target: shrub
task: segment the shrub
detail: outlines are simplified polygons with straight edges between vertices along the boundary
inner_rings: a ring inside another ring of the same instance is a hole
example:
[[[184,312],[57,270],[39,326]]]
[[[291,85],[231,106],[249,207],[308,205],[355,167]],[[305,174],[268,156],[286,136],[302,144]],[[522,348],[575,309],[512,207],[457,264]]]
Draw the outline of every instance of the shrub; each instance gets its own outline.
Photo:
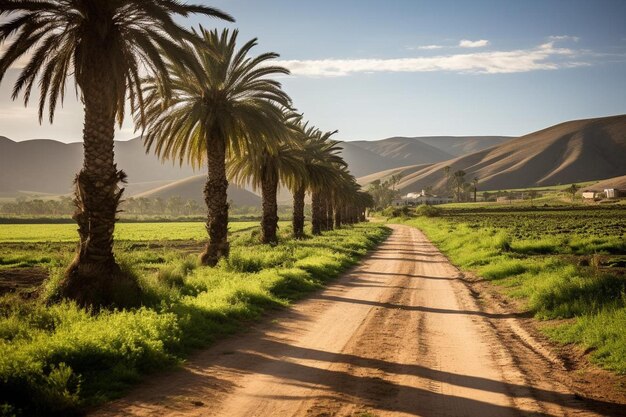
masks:
[[[411,207],[407,206],[403,206],[397,207],[390,206],[382,211],[382,215],[389,218],[404,217],[411,217],[415,214]]]
[[[443,210],[439,207],[424,204],[419,206],[416,211],[416,214],[420,216],[431,217],[437,217],[441,216]]]

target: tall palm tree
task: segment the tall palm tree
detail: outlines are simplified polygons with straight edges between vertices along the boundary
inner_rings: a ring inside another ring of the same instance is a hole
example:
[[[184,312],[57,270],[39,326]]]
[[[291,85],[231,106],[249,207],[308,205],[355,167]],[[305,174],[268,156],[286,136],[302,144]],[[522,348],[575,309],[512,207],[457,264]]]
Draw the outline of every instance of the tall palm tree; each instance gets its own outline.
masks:
[[[175,23],[173,17],[195,13],[231,20],[230,16],[210,7],[183,4],[173,0],[45,0],[0,0],[0,16],[9,15],[11,19],[0,26],[0,43],[14,38],[0,59],[0,82],[11,66],[21,57],[28,56],[29,61],[22,70],[13,90],[13,100],[22,94],[27,105],[34,87],[40,89],[39,118],[41,123],[47,105],[51,123],[58,101],[62,102],[68,77],[73,76],[85,113],[83,134],[84,148],[84,163],[75,180],[77,210],[74,217],[78,224],[80,247],[62,285],[62,293],[84,304],[104,304],[112,302],[115,293],[127,294],[133,291],[120,291],[120,286],[138,289],[135,283],[122,273],[113,256],[113,234],[118,206],[122,193],[119,184],[126,176],[114,163],[114,122],[123,123],[125,102],[129,99],[132,108],[142,114],[143,102],[140,72],[146,69],[168,92],[168,79],[163,54],[185,66],[191,60],[177,41],[194,39],[193,33]]]
[[[308,181],[307,187],[311,193],[312,205],[312,220],[313,234],[318,234],[325,229],[327,223],[326,220],[327,215],[326,200],[323,194],[325,190],[329,190],[338,177],[338,167],[346,165],[340,154],[341,148],[339,142],[329,139],[337,132],[322,132],[317,130],[307,137],[304,146],[304,158]]]
[[[208,211],[206,227],[209,235],[209,241],[200,261],[206,265],[215,265],[220,258],[229,256],[229,245],[227,237],[228,215],[226,163],[227,157],[237,158],[267,150],[274,153],[278,147],[278,139],[284,132],[282,108],[289,108],[291,101],[278,82],[267,77],[277,75],[285,75],[290,72],[282,67],[270,65],[269,61],[279,56],[274,53],[264,53],[255,57],[248,57],[251,50],[257,43],[255,38],[237,49],[238,30],[209,31],[200,26],[199,33],[202,42],[185,45],[186,52],[195,55],[202,71],[195,71],[175,60],[167,60],[165,66],[171,77],[171,94],[164,94],[158,78],[148,78],[145,91],[147,130],[144,140],[148,152],[152,149],[163,159],[175,159],[181,164],[186,161],[195,167],[208,163],[208,175],[204,193]]]
[[[296,144],[284,140],[276,150],[272,151],[268,149],[233,159],[230,163],[228,169],[229,177],[241,185],[249,183],[256,189],[260,188],[262,197],[262,219],[261,224],[262,232],[261,239],[262,243],[274,244],[278,243],[277,233],[278,215],[277,194],[279,183],[292,187],[297,179],[303,177],[306,173],[301,157],[301,151]]]

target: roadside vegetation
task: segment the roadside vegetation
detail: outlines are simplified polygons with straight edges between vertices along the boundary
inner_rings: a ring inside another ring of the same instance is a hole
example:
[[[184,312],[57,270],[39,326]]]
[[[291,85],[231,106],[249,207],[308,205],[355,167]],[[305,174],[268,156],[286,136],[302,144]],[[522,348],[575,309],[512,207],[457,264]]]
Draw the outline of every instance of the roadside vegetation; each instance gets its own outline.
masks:
[[[341,156],[339,143],[331,138],[336,131],[322,131],[303,119],[277,79],[290,73],[276,63],[276,52],[254,53],[257,39],[239,41],[237,29],[207,30],[212,18],[235,21],[229,14],[207,6],[167,0],[140,1],[76,0],[17,1],[0,1],[0,44],[7,45],[0,54],[0,82],[17,60],[24,59],[11,95],[28,105],[33,91],[39,97],[38,116],[53,122],[56,108],[63,103],[69,79],[84,109],[83,164],[74,181],[74,195],[56,200],[43,198],[2,203],[0,262],[0,293],[8,291],[0,301],[0,415],[73,415],[87,406],[117,394],[142,374],[177,362],[190,348],[202,346],[259,316],[267,308],[284,305],[336,276],[387,234],[384,226],[361,225],[373,200],[357,183]],[[129,108],[147,149],[163,160],[189,164],[207,173],[203,206],[180,198],[124,200],[125,172],[117,167],[114,152],[115,125],[121,126]],[[231,223],[228,183],[234,180],[242,184],[251,183],[261,191],[262,207],[255,215],[261,224]],[[165,215],[171,220],[202,214],[205,228],[198,222],[117,224],[121,210],[139,220]],[[280,222],[276,192],[281,185],[293,193],[290,227]],[[178,23],[192,15],[207,19],[191,29]],[[305,195],[311,195],[310,230],[305,230]],[[70,215],[76,225],[41,223],[48,218],[62,224]]]
[[[307,293],[318,288],[353,264],[389,233],[381,224],[358,224],[337,229],[306,240],[293,240],[289,225],[280,228],[280,243],[274,246],[259,244],[259,227],[231,235],[232,247],[230,256],[213,268],[200,266],[194,252],[202,243],[164,241],[160,246],[154,236],[137,233],[134,241],[117,243],[118,260],[126,272],[137,277],[142,289],[141,307],[124,310],[85,310],[72,301],[49,303],[58,296],[57,281],[63,277],[63,267],[73,248],[68,244],[53,251],[45,244],[39,244],[41,257],[27,242],[23,262],[51,269],[51,277],[40,291],[40,295],[27,301],[21,294],[6,294],[0,301],[0,415],[77,415],[87,407],[119,395],[144,374],[177,364],[191,349],[200,347],[244,327],[270,309],[283,307]],[[3,252],[2,259],[6,263],[8,254]],[[129,227],[142,227],[140,223]]]
[[[452,209],[435,207],[428,209],[420,207],[417,213],[391,220],[402,222],[419,228],[462,270],[471,272],[498,285],[506,295],[520,300],[525,309],[544,322],[541,329],[552,338],[562,343],[576,343],[589,353],[592,361],[607,369],[620,373],[626,373],[626,269],[626,210],[618,208],[568,209],[559,208],[515,210],[479,208]]]

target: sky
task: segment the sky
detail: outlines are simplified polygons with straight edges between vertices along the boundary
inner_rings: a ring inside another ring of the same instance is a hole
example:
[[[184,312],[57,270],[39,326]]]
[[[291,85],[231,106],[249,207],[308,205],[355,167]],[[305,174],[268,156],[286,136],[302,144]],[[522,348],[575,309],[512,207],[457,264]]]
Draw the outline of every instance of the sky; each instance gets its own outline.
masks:
[[[461,1],[379,0],[308,0],[195,0],[230,13],[237,21],[227,25],[215,19],[193,17],[179,22],[188,26],[239,28],[241,41],[258,38],[259,45],[252,51],[257,54],[270,51],[280,53],[279,64],[290,68],[292,75],[279,79],[299,111],[314,125],[324,130],[339,130],[338,140],[372,140],[395,136],[472,135],[499,135],[518,136],[568,120],[626,114],[626,0],[536,0],[514,1],[487,0]],[[83,114],[81,104],[70,93],[52,125],[45,121],[39,126],[34,98],[28,108],[10,98],[12,85],[19,73],[19,68],[12,68],[0,85],[0,135],[16,140],[47,138],[70,142],[81,141]],[[127,140],[137,135],[130,119],[116,132],[116,140]]]

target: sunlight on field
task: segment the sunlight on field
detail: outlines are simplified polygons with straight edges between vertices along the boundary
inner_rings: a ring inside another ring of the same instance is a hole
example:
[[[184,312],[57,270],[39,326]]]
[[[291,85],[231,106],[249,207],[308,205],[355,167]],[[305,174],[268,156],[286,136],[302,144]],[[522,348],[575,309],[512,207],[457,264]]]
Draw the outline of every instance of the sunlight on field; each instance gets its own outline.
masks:
[[[168,223],[120,223],[116,225],[115,240],[128,241],[173,240],[203,240],[208,237],[203,222],[170,222]],[[0,242],[28,242],[32,243],[39,242],[75,242],[78,238],[75,224],[5,224],[0,226]],[[229,222],[229,231],[234,232],[259,227],[259,221],[249,222]],[[288,222],[279,222],[279,226],[288,224]]]

